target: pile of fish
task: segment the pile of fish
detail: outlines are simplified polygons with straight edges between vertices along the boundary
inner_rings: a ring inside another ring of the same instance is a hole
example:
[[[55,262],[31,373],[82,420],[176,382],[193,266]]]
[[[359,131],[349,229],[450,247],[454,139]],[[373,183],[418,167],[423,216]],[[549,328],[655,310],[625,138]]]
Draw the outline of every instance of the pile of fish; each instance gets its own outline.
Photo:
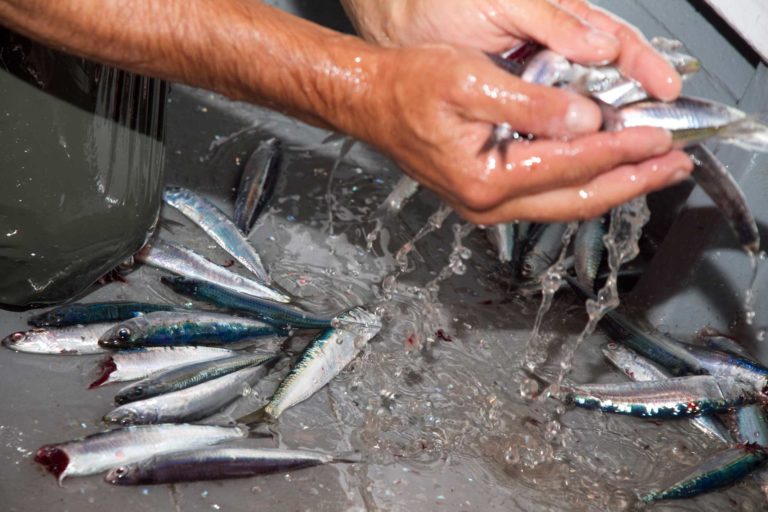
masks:
[[[100,375],[90,388],[134,380],[114,394],[116,407],[104,415],[103,421],[114,428],[77,440],[40,447],[34,458],[61,481],[68,476],[88,475],[108,471],[106,479],[111,484],[131,485],[243,477],[334,462],[359,462],[359,454],[331,454],[302,450],[269,449],[253,444],[252,430],[264,422],[275,422],[285,410],[311,397],[344,369],[382,328],[379,318],[358,305],[332,316],[313,314],[291,304],[292,298],[276,288],[247,236],[273,188],[281,149],[275,138],[261,144],[245,166],[235,210],[235,224],[209,201],[183,188],[167,188],[163,200],[180,211],[252,273],[250,278],[217,265],[195,252],[160,239],[151,240],[134,259],[178,275],[161,278],[162,282],[180,295],[211,305],[211,309],[193,309],[179,305],[120,302],[67,304],[29,318],[30,331],[13,333],[3,340],[4,346],[19,352],[58,355],[106,354]],[[245,395],[286,354],[258,349],[266,339],[282,338],[304,329],[320,331],[293,363],[292,368],[263,407],[235,421],[213,422],[208,419]]]

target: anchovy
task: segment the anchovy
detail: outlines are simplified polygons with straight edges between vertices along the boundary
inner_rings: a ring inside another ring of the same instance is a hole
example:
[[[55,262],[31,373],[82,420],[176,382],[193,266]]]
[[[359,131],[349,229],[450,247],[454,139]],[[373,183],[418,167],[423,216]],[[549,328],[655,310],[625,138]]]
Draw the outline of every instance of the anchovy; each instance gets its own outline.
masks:
[[[126,425],[191,422],[208,417],[243,395],[263,374],[263,367],[247,367],[221,377],[180,390],[119,406],[104,416],[104,421],[108,423]]]
[[[232,316],[227,314],[202,311],[191,311],[187,312],[162,312],[150,313],[115,325],[99,338],[98,342],[103,348],[116,349],[137,348],[151,346],[199,345],[221,345],[240,342],[248,339],[285,334],[283,330],[257,320]]]
[[[517,225],[514,223],[503,223],[490,226],[485,230],[489,240],[496,249],[497,255],[500,262],[505,263],[512,261],[516,237],[516,231]]]
[[[756,402],[762,398],[761,394],[753,385],[730,378],[711,376],[693,376],[672,378],[658,381],[633,382],[614,384],[595,384],[574,386],[569,389],[565,399],[566,403],[589,409],[597,409],[607,413],[623,414],[647,418],[678,418],[723,412],[733,407]]]
[[[185,277],[207,281],[253,296],[284,303],[291,302],[289,297],[257,281],[244,277],[222,267],[208,260],[202,256],[186,248],[159,239],[147,244],[135,256],[137,260],[145,264],[160,268]]]
[[[408,176],[402,176],[398,181],[393,189],[383,202],[380,209],[391,215],[397,214],[402,208],[403,204],[415,194],[419,188],[419,183]]]
[[[746,199],[741,189],[730,173],[709,149],[701,145],[696,145],[686,149],[696,166],[692,175],[697,184],[705,191],[725,217],[744,249],[750,253],[755,254],[759,251],[760,243],[759,233],[756,222],[747,204]]]
[[[581,223],[575,236],[574,243],[575,266],[576,274],[580,283],[590,290],[594,289],[594,282],[598,272],[600,264],[602,260],[605,247],[603,241],[603,237],[606,233],[604,220],[601,216],[597,218],[587,221]]]
[[[86,303],[74,303],[61,306],[31,317],[27,320],[28,324],[37,327],[63,327],[67,326],[109,322],[116,322],[136,317],[146,313],[158,311],[167,311],[181,309],[177,306],[162,304],[154,304],[138,302],[116,301],[114,302]]]
[[[250,156],[244,167],[238,187],[233,218],[235,225],[247,236],[273,194],[276,186],[282,156],[281,143],[279,139],[273,137],[261,142]]]
[[[244,423],[252,423],[275,420],[287,409],[309,398],[339,374],[357,355],[364,347],[379,331],[381,327],[377,317],[359,306],[339,316],[345,327],[327,329],[310,343],[288,375],[281,383],[268,403],[261,409],[238,420]]]
[[[718,376],[729,377],[733,377],[744,381],[753,383],[757,386],[766,381],[768,377],[768,368],[750,358],[740,356],[704,347],[687,344],[682,344],[687,351],[696,359],[699,371]]]
[[[205,361],[179,367],[151,375],[139,381],[120,389],[114,398],[114,402],[119,405],[148,398],[183,389],[226,375],[247,367],[260,365],[275,358],[275,353],[249,353],[211,361]]]
[[[687,498],[733,484],[762,466],[768,459],[768,455],[764,449],[755,445],[746,445],[727,449],[716,454],[688,472],[674,483],[662,490],[650,493],[642,498],[646,503],[658,500]]]
[[[56,444],[46,445],[38,449],[35,456],[35,461],[41,464],[61,482],[68,476],[78,476],[89,475],[108,470],[118,464],[129,464],[157,455],[205,447],[229,440],[248,437],[248,431],[240,427],[227,427],[177,424],[171,425],[143,426],[122,428],[94,434],[79,440]]]
[[[657,381],[670,378],[669,373],[651,361],[644,358],[630,349],[624,347],[619,344],[611,342],[603,345],[602,352],[607,359],[633,381]],[[699,416],[691,419],[692,424],[705,433],[726,443],[730,443],[733,439],[728,431],[716,418],[708,416]]]
[[[701,70],[701,64],[699,60],[692,56],[681,51],[684,45],[678,40],[658,36],[653,38],[650,42],[654,49],[662,55],[675,69],[684,78]]]
[[[216,448],[159,456],[137,463],[120,466],[109,471],[105,478],[108,483],[120,485],[145,485],[248,477],[277,472],[289,471],[336,462],[349,463],[359,462],[362,458],[356,454],[340,454],[336,455],[304,450],[296,450],[240,447],[238,448]]]
[[[322,329],[331,327],[334,321],[333,317],[318,316],[298,309],[273,302],[242,294],[233,291],[208,282],[184,278],[170,278],[162,277],[161,282],[180,294],[213,304],[219,307],[243,312],[273,326],[280,328],[289,327],[293,328]]]
[[[217,207],[207,200],[188,190],[180,187],[167,187],[164,193],[164,202],[177,209],[201,228],[220,246],[252,272],[263,283],[270,284],[270,278],[257,253],[234,224]]]
[[[745,113],[727,105],[708,100],[689,97],[681,97],[672,102],[645,101],[633,103],[617,109],[603,103],[603,129],[609,131],[618,131],[626,128],[647,126],[667,129],[671,132],[678,147],[699,143],[709,139],[716,138],[728,142],[735,138],[768,128],[747,118]]]
[[[8,348],[20,352],[57,355],[81,355],[98,354],[106,352],[97,342],[100,336],[114,325],[113,323],[96,323],[92,324],[49,329],[37,328],[25,332],[21,331],[13,333],[2,340],[2,344]]]
[[[88,388],[93,388],[116,382],[122,382],[141,379],[158,372],[200,362],[217,360],[233,356],[238,353],[229,349],[213,347],[195,346],[197,347],[155,347],[126,351],[115,352],[99,364],[98,376]]]
[[[712,349],[746,358],[752,358],[752,357],[743,345],[742,345],[735,339],[718,333],[710,332],[700,333],[698,337],[705,347]]]
[[[556,260],[563,245],[562,237],[566,230],[567,224],[563,223],[553,223],[545,226],[541,231],[538,237],[526,251],[522,258],[523,263],[520,272],[522,277],[529,279],[534,279],[539,276],[549,268]]]

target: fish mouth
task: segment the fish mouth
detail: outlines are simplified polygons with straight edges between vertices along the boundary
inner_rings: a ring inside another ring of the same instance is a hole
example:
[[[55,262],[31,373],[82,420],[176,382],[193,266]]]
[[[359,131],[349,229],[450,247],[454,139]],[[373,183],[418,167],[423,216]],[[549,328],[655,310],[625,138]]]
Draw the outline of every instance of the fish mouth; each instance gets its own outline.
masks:
[[[69,457],[64,450],[54,445],[45,445],[37,450],[34,460],[38,463],[45,467],[45,469],[56,477],[60,483],[63,479],[65,473],[70,461]]]

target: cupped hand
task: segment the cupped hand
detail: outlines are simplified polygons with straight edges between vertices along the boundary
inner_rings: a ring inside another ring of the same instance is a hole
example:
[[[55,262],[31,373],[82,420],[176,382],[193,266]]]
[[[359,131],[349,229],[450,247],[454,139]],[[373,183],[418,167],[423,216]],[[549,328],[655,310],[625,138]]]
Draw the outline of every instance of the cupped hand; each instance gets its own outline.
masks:
[[[509,49],[524,40],[536,41],[581,64],[600,64],[615,62],[625,74],[638,80],[650,94],[664,100],[672,100],[680,94],[681,77],[647,42],[637,30],[621,20],[592,6],[585,0],[394,0],[379,2],[367,0],[342,0],[361,36],[371,41],[388,46],[406,46],[435,43],[446,43],[496,53]]]
[[[527,83],[499,69],[480,51],[442,45],[387,50],[379,65],[379,74],[365,103],[366,113],[350,112],[346,130],[370,142],[395,158],[411,176],[435,191],[461,215],[474,223],[490,224],[512,220],[554,221],[594,217],[631,198],[684,179],[691,172],[691,162],[684,153],[672,150],[671,135],[662,129],[640,128],[613,133],[595,132],[601,123],[599,109],[592,101],[570,92]],[[509,122],[513,129],[540,137],[535,140],[509,144],[504,155],[497,148],[483,154],[481,150],[495,124]]]

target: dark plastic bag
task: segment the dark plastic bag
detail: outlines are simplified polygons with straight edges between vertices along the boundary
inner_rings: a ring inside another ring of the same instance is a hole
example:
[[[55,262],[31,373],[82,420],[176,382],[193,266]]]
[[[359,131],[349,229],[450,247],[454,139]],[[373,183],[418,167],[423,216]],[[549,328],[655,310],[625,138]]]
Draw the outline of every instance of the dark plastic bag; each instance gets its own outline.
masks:
[[[0,304],[19,306],[60,302],[77,295],[142,247],[157,222],[161,200],[164,157],[163,134],[163,113],[167,87],[163,81],[138,76],[51,50],[4,29],[0,28],[0,240]]]

